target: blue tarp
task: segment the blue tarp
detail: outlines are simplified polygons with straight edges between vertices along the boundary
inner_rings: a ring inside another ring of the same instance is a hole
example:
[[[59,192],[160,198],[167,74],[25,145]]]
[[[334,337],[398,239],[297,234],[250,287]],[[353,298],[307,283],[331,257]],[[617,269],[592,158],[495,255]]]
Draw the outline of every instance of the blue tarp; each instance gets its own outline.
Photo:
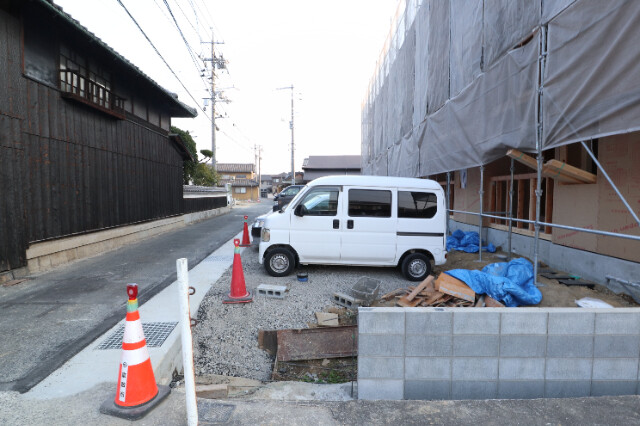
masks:
[[[451,236],[447,237],[447,250],[458,250],[470,253],[478,252],[479,246],[479,237],[477,232],[466,232],[459,230],[455,230]],[[492,253],[496,251],[496,247],[490,243],[486,246],[482,249]]]
[[[514,307],[522,305],[535,305],[541,302],[542,298],[541,291],[534,285],[533,266],[527,259],[520,258],[507,262],[495,263],[485,266],[481,271],[460,269],[446,271],[446,273],[464,282],[478,294],[486,294],[510,307]]]

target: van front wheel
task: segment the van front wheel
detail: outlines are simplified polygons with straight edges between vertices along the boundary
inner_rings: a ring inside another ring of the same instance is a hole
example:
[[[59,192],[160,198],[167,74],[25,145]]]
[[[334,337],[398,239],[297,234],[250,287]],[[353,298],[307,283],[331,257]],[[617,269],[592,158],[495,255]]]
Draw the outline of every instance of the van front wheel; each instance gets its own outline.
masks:
[[[403,261],[401,267],[402,272],[406,279],[413,281],[423,281],[431,272],[431,263],[429,258],[425,255],[421,253],[411,253]]]
[[[267,252],[264,259],[264,263],[266,271],[269,275],[276,277],[283,277],[288,275],[293,271],[295,264],[295,257],[291,250],[284,247],[277,247]]]

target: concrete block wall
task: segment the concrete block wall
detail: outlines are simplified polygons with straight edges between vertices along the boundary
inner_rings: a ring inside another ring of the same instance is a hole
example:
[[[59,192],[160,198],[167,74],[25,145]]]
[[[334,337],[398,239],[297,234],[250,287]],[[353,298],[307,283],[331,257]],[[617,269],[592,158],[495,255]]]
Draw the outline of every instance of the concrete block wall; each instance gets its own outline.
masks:
[[[367,400],[436,399],[505,399],[550,398],[639,394],[640,334],[640,308],[596,309],[568,308],[360,308],[358,320],[358,398]]]

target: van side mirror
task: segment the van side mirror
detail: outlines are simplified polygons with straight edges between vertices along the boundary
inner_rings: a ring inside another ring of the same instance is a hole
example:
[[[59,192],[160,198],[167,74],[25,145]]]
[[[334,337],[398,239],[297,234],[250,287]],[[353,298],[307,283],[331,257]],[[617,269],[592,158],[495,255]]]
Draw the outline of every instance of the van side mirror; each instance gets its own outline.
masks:
[[[302,217],[307,213],[307,209],[301,204],[300,204],[295,208],[294,213],[297,216]]]

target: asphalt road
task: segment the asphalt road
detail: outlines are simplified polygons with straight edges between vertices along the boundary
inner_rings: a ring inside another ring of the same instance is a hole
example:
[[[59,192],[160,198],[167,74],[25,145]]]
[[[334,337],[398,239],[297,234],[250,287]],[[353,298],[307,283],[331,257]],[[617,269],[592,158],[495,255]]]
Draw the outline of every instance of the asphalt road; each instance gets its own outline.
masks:
[[[0,384],[0,390],[28,391],[123,318],[126,311],[126,283],[137,283],[139,288],[139,303],[143,303],[176,280],[176,258],[188,258],[190,269],[243,229],[243,215],[249,215],[249,228],[255,217],[270,210],[273,203],[264,199],[262,203],[247,204],[234,207],[230,213],[216,217],[121,248],[90,259],[79,261],[33,278],[13,287],[0,287]]]

